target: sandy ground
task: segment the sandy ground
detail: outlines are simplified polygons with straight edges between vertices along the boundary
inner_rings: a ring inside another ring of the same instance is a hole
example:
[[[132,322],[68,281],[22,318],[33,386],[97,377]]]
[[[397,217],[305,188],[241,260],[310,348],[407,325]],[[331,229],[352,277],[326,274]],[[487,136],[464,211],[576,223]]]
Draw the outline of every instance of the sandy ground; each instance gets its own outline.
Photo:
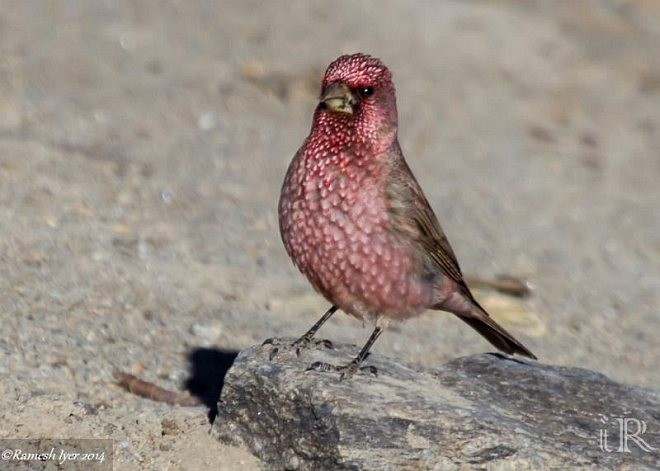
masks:
[[[502,272],[530,280],[536,291],[524,302],[487,292],[477,293],[496,318],[518,335],[544,362],[595,369],[623,382],[655,387],[660,383],[660,320],[660,3],[656,1],[541,1],[343,2],[31,1],[0,2],[0,348],[0,437],[113,437],[117,469],[255,469],[259,462],[244,450],[227,448],[210,439],[206,408],[171,407],[130,395],[112,383],[113,370],[125,370],[172,389],[190,388],[211,403],[223,371],[234,352],[271,336],[301,334],[327,307],[290,264],[279,239],[275,210],[285,167],[307,133],[323,67],[341,53],[363,51],[382,57],[393,71],[398,90],[401,142],[467,273],[488,277]],[[489,350],[488,344],[452,316],[432,312],[387,331],[374,350],[417,364],[434,366],[460,355]],[[339,314],[322,332],[323,337],[360,344],[369,334],[355,320]]]

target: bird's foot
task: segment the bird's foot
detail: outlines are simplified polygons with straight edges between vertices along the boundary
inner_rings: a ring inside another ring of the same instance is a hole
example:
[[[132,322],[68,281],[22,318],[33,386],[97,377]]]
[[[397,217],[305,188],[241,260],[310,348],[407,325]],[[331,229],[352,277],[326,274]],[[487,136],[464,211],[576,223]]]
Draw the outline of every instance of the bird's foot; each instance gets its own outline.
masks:
[[[272,361],[279,352],[281,347],[282,347],[281,343],[281,339],[277,338],[267,338],[262,344],[262,346],[271,345],[272,347],[269,353],[269,361]]]
[[[279,345],[279,344],[281,341],[281,339],[274,337],[273,338],[269,338],[265,340],[262,342],[262,346],[271,345]]]
[[[323,362],[314,362],[304,371],[332,372],[336,372],[340,373],[339,379],[340,381],[351,378],[357,371],[368,371],[372,376],[377,376],[377,368],[374,366],[368,366],[360,367],[360,363],[353,361],[346,365],[338,366]]]
[[[319,339],[317,340],[304,335],[291,344],[290,347],[295,349],[296,356],[300,356],[300,351],[312,348],[318,348],[319,346],[323,347],[327,349],[333,349],[334,347],[331,341],[326,339]]]
[[[302,336],[302,337],[290,344],[284,343],[278,338],[270,338],[265,340],[262,344],[262,346],[268,345],[272,345],[271,351],[269,353],[269,360],[272,361],[280,352],[287,351],[295,351],[296,356],[300,356],[301,351],[321,346],[328,349],[332,349],[333,345],[331,341],[326,339],[322,339],[316,340],[310,337]]]

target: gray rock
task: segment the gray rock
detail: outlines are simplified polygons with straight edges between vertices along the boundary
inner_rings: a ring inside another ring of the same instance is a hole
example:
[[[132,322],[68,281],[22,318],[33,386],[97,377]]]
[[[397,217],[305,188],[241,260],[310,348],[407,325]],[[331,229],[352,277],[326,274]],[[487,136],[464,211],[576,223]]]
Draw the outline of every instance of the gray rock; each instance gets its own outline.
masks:
[[[305,372],[306,367],[315,360],[344,365],[357,352],[354,346],[337,345],[334,350],[315,350],[303,352],[299,358],[287,350],[269,361],[270,346],[256,346],[241,352],[226,377],[213,434],[226,444],[245,445],[270,467],[279,469],[549,469],[575,467],[594,469],[653,469],[660,466],[660,394],[653,390],[619,384],[598,373],[583,369],[552,366],[498,354],[483,354],[460,358],[434,369],[422,369],[404,365],[377,354],[372,354],[366,362],[379,368],[377,377],[362,371],[349,380],[339,381],[336,373]],[[628,447],[620,447],[620,423],[627,418]]]

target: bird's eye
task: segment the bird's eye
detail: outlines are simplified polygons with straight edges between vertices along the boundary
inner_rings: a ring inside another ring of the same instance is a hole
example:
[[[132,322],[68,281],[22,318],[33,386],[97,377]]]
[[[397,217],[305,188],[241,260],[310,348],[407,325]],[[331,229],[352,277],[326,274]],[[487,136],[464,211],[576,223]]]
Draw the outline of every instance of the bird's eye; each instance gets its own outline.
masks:
[[[359,90],[361,96],[366,97],[373,95],[374,91],[373,87],[364,87]]]

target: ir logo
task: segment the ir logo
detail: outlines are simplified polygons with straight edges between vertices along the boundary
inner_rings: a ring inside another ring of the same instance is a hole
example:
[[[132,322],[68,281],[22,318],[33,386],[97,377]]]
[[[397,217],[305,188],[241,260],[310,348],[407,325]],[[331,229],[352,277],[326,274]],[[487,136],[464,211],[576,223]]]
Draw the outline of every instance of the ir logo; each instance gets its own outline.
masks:
[[[608,431],[606,427],[599,430],[599,446],[601,451],[609,453],[630,453],[632,443],[645,452],[655,451],[657,449],[648,443],[642,438],[647,429],[647,425],[645,421],[634,418],[626,417],[612,417],[613,421],[618,424],[618,447],[614,446],[608,442]],[[601,422],[606,425],[611,422],[607,416],[601,415]]]

